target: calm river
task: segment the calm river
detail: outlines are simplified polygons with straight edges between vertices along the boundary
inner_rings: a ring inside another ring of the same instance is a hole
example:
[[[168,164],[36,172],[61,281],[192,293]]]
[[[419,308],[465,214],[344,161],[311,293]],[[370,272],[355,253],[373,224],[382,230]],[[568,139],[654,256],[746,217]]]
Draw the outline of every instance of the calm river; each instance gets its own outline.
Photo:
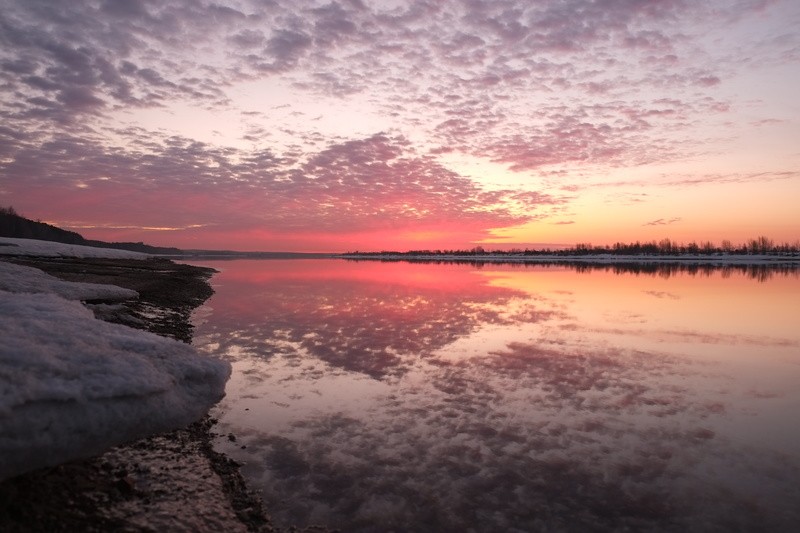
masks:
[[[699,270],[616,271],[609,268],[361,262],[327,260],[204,261],[220,271],[212,280],[216,293],[196,315],[195,345],[230,361],[234,368],[225,399],[216,407],[218,448],[243,464],[243,473],[261,494],[277,526],[321,524],[347,531],[603,531],[613,529],[684,531],[800,531],[800,276],[797,271]]]

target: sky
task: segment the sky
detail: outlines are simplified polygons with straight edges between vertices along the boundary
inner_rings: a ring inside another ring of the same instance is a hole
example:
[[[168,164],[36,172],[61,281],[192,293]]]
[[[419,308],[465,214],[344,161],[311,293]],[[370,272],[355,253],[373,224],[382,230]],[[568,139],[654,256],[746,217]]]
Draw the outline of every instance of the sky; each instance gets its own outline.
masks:
[[[783,243],[800,240],[800,98],[800,3],[795,0],[468,0],[414,1],[392,0],[88,1],[0,0],[0,204],[91,238],[203,249],[330,251],[482,248],[501,249],[660,239],[741,242],[761,234]]]

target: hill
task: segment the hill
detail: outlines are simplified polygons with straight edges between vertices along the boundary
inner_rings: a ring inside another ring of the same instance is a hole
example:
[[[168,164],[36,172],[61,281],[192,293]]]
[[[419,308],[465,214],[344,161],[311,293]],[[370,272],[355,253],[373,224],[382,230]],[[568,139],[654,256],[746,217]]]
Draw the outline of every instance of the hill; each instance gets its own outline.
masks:
[[[13,207],[0,207],[0,237],[32,239],[87,246],[135,251],[151,254],[182,254],[181,249],[169,247],[158,247],[145,244],[141,242],[108,242],[86,239],[78,233],[66,230],[43,222],[31,220],[17,213]]]

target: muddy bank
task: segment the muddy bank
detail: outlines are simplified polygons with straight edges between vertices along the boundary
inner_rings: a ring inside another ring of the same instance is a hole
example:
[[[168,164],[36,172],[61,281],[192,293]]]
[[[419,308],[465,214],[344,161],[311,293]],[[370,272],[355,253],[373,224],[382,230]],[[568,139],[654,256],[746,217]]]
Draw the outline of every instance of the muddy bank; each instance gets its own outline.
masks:
[[[26,474],[0,483],[0,531],[20,531],[274,531],[258,497],[247,489],[236,464],[212,449],[213,421],[208,417],[184,429],[152,437],[114,448],[100,456]],[[207,281],[214,271],[210,269],[178,264],[164,260],[6,258],[14,263],[35,267],[64,280],[118,285],[138,291],[141,298],[120,304],[99,301],[87,303],[99,318],[190,342],[192,337],[191,312],[214,293]]]

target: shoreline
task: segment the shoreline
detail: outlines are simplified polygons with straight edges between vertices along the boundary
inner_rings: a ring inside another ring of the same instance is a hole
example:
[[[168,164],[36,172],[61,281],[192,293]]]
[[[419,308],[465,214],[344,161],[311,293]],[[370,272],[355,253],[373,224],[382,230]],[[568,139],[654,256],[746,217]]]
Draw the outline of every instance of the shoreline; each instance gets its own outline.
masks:
[[[236,462],[213,449],[213,419],[207,413],[202,419],[185,428],[118,446],[98,456],[24,474],[0,483],[0,529],[8,532],[37,530],[56,531],[147,531],[158,530],[181,531],[236,531],[259,532],[275,531],[257,495],[248,489]],[[6,261],[36,268],[62,280],[109,284],[136,290],[141,296],[117,306],[104,306],[103,302],[90,302],[98,318],[191,343],[192,334],[191,313],[214,293],[208,280],[215,271],[210,268],[179,264],[162,258],[123,259],[5,256]]]
[[[470,255],[453,254],[353,253],[336,255],[335,258],[354,261],[362,261],[463,263],[485,263],[543,265],[566,264],[611,265],[633,264],[638,265],[663,264],[667,265],[728,266],[793,266],[800,267],[800,256],[789,256],[769,254],[749,255],[738,254],[722,255],[644,255],[600,254],[573,255],[543,254],[524,255],[516,254],[496,254],[490,253]]]

